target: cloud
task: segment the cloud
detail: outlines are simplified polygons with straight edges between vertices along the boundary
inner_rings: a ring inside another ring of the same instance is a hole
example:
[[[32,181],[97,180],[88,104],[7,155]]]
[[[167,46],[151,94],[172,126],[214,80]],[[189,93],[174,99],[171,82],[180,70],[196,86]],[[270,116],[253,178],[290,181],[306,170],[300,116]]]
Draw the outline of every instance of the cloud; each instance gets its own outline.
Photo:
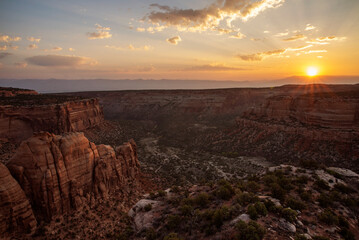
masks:
[[[63,55],[38,55],[40,56],[35,56],[24,59],[30,64],[39,66],[50,67],[74,67],[84,65],[94,65],[98,63],[94,60],[90,58],[77,56]]]
[[[97,32],[89,32],[87,33],[88,39],[100,39],[111,38],[112,36],[112,35],[109,31],[112,29],[109,27],[102,27],[101,25],[97,24],[95,24]]]
[[[283,37],[289,35],[289,31],[287,29],[286,32],[283,32],[275,34],[274,37]]]
[[[28,64],[24,62],[18,62],[13,64],[15,65],[13,66],[16,66],[18,68],[26,68]]]
[[[326,45],[333,41],[343,41],[347,39],[346,37],[329,36],[325,37],[321,37],[309,40],[308,42],[307,40],[307,43],[321,45]]]
[[[178,43],[178,42],[182,41],[181,37],[180,36],[176,36],[171,38],[166,39],[166,41],[172,44],[177,45]]]
[[[246,70],[248,69],[233,67],[229,67],[223,64],[207,64],[205,65],[195,66],[188,68],[182,70],[187,71],[207,71],[205,72],[212,71],[239,71]]]
[[[235,56],[237,57],[244,61],[261,61],[265,58],[272,56],[275,56],[282,55],[288,52],[293,52],[302,51],[308,48],[313,47],[313,45],[306,45],[308,46],[303,46],[295,48],[291,48],[279,49],[263,52],[256,53],[252,54],[244,55],[239,55]]]
[[[4,53],[0,53],[0,59],[2,59],[8,56],[12,55],[13,54],[6,52],[2,52]]]
[[[310,24],[307,24],[305,30],[305,31],[309,31],[315,29],[316,29],[316,27]]]
[[[61,47],[55,46],[57,47],[53,47],[52,50],[55,51],[61,51],[63,49]]]
[[[142,18],[157,26],[174,27],[181,31],[206,31],[208,30],[217,31],[221,23],[224,22],[230,27],[233,21],[239,19],[246,21],[251,18],[255,17],[265,10],[272,8],[276,8],[282,5],[286,0],[262,0],[258,1],[246,0],[218,0],[202,9],[181,9],[173,7],[156,4],[151,4],[150,7],[158,9],[151,12],[146,16]]]
[[[138,32],[145,32],[147,30],[145,28],[141,28],[139,27],[135,30]]]
[[[9,42],[20,41],[21,39],[21,37],[11,37],[8,35],[6,35],[0,34],[0,42],[4,42],[8,43]]]
[[[27,40],[31,42],[34,42],[39,43],[41,40],[41,38],[29,37],[27,37]]]
[[[0,50],[4,51],[7,50],[8,47],[6,45],[2,45],[1,47],[0,45]]]
[[[242,39],[246,37],[247,36],[239,32],[238,32],[235,34],[230,36],[230,38]]]
[[[306,39],[307,37],[302,34],[297,34],[289,38],[283,39],[283,41],[293,41],[302,39]]]
[[[104,47],[109,48],[110,48],[121,51],[127,51],[125,50],[136,51],[146,51],[153,50],[153,47],[149,45],[147,45],[140,47],[135,47],[134,45],[130,44],[128,46],[124,47],[119,46],[107,45]]]
[[[285,53],[286,49],[277,49],[279,50],[274,50],[270,51],[257,53],[253,54],[245,55],[237,55],[237,57],[238,57],[244,61],[260,61],[264,59],[266,57],[274,55],[277,55]]]
[[[320,53],[325,53],[328,51],[324,49],[320,50],[310,50],[306,52],[304,52],[305,54]]]
[[[28,49],[36,49],[39,47],[35,44],[30,44],[28,47]]]
[[[76,50],[73,48],[68,48],[68,51],[73,52]]]

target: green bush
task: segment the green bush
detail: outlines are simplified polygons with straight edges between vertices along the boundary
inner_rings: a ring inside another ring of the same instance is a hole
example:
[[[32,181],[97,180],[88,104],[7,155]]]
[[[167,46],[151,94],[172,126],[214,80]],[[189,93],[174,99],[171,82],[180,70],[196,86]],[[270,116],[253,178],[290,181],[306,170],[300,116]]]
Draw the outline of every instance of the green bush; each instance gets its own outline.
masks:
[[[248,224],[243,221],[239,221],[236,225],[236,231],[237,229],[236,237],[234,237],[238,240],[259,240],[263,239],[266,232],[265,228],[264,228],[256,222],[254,221],[250,221]]]
[[[344,239],[345,240],[355,240],[355,235],[347,228],[342,228],[339,232],[339,233]]]
[[[167,228],[171,230],[173,229],[177,229],[179,226],[181,222],[181,217],[178,215],[168,215],[167,218],[167,225],[166,223]]]
[[[228,183],[229,184],[221,185],[219,186],[216,191],[215,194],[218,198],[225,200],[229,200],[234,194],[234,190],[230,184]]]
[[[280,201],[284,201],[286,194],[286,192],[279,184],[275,183],[273,184],[271,184],[271,196],[280,200]]]
[[[197,195],[194,199],[194,203],[199,206],[204,208],[205,207],[209,204],[210,200],[209,202],[209,195],[206,193],[201,193]]]
[[[267,209],[264,203],[260,202],[256,202],[254,205],[255,208],[258,214],[262,216],[266,216],[268,213]]]
[[[178,234],[176,233],[172,233],[168,234],[168,235],[164,237],[164,240],[183,240],[183,238],[178,237]]]
[[[162,197],[166,196],[167,194],[165,191],[161,190],[160,189],[157,193],[157,196]]]
[[[259,199],[255,194],[251,193],[238,193],[235,198],[235,202],[239,203],[241,206],[245,206],[249,204],[249,203],[253,203],[259,201]]]
[[[190,216],[192,214],[193,208],[192,206],[188,205],[183,205],[181,206],[180,207],[180,211],[183,216]]]
[[[150,204],[146,204],[144,207],[144,210],[147,212],[151,210],[152,209],[152,205],[149,203]]]
[[[249,205],[251,206],[248,206],[247,212],[249,215],[251,219],[256,220],[259,216],[256,209],[254,205]]]
[[[311,239],[316,240],[331,240],[327,237],[321,236],[315,236]]]
[[[307,239],[304,235],[298,234],[297,234],[295,238],[295,240],[307,240]]]
[[[146,230],[146,240],[155,240],[157,239],[157,235],[156,231],[152,228],[150,228]]]
[[[284,208],[283,210],[282,208],[281,216],[289,222],[295,222],[297,216],[297,212],[296,211],[289,208]]]
[[[319,179],[315,181],[314,184],[314,188],[319,191],[322,190],[329,190],[330,188],[328,184],[324,181],[325,180]]]
[[[248,181],[246,185],[246,187],[245,187],[248,192],[252,192],[254,193],[259,191],[260,189],[260,185],[257,183],[253,181]]]
[[[230,219],[230,212],[228,208],[229,207],[224,206],[221,208],[214,211],[212,218],[212,224],[219,228],[223,225],[223,222],[229,219]]]
[[[300,164],[303,168],[312,169],[318,169],[319,167],[319,165],[317,161],[313,160],[302,160],[301,159]]]
[[[334,185],[334,189],[342,193],[348,194],[356,192],[353,188],[350,187],[340,183]]]
[[[331,206],[333,203],[333,201],[329,195],[324,193],[321,193],[318,199],[317,199],[319,203],[320,206],[324,208]]]
[[[286,202],[287,202],[287,206],[291,208],[291,209],[298,210],[302,210],[306,208],[305,202],[304,204],[302,201],[297,200],[293,198],[288,198]]]
[[[339,221],[338,217],[331,211],[329,209],[325,209],[322,213],[319,214],[318,219],[323,222],[327,224],[328,225],[338,225]]]

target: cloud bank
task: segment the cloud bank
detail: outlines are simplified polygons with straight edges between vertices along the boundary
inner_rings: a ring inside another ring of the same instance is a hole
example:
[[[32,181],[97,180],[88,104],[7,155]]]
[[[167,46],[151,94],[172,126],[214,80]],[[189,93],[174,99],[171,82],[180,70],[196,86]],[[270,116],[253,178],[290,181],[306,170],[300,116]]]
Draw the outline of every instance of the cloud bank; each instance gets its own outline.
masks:
[[[265,10],[281,6],[286,1],[284,0],[218,0],[217,1],[202,9],[181,9],[164,5],[156,4],[151,4],[150,7],[158,9],[151,12],[146,16],[142,18],[157,26],[168,27],[175,27],[181,31],[205,31],[209,30],[216,31],[220,31],[220,23],[225,22],[229,28],[232,28],[231,23],[235,20],[239,19],[245,21],[255,17]]]
[[[77,56],[61,55],[38,55],[40,56],[35,56],[24,59],[30,64],[39,66],[50,67],[74,67],[84,65],[94,65],[98,63],[94,60],[90,58]]]
[[[109,27],[104,27],[98,24],[95,24],[97,32],[89,32],[87,33],[88,39],[102,39],[111,38],[112,36],[112,35],[109,31],[112,29]]]

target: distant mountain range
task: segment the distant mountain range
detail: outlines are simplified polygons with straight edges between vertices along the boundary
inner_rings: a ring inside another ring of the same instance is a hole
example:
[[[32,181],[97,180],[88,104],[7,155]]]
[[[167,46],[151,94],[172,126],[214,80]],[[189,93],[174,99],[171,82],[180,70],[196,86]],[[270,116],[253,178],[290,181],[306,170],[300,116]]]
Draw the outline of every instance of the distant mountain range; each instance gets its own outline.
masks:
[[[311,78],[302,76],[293,76],[286,78],[277,80],[255,81],[224,81],[202,80],[144,80],[140,79],[134,80],[119,80],[97,79],[70,80],[58,79],[0,79],[0,87],[10,87],[32,89],[42,93],[78,92],[87,91],[100,91],[123,90],[137,90],[160,89],[205,89],[228,88],[242,88],[249,87],[253,88],[266,87],[272,87],[290,84],[309,84],[313,83],[334,84],[359,84],[359,76],[323,76]]]

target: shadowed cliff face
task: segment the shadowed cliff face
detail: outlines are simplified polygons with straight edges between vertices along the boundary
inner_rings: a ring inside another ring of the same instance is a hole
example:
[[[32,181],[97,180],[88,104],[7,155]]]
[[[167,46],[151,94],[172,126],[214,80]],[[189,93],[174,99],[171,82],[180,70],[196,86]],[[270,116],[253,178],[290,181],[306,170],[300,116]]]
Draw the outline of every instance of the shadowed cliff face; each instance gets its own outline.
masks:
[[[16,142],[20,142],[32,136],[34,132],[44,131],[48,131],[56,134],[60,134],[66,132],[71,132],[80,131],[97,125],[103,121],[103,113],[101,108],[97,99],[66,101],[62,103],[54,104],[46,104],[46,99],[44,99],[45,104],[37,104],[35,103],[31,105],[26,100],[21,104],[15,104],[14,102],[10,102],[10,104],[2,104],[0,107],[0,136],[3,138],[7,138]]]
[[[48,133],[41,133],[23,142],[6,167],[0,164],[0,179],[2,191],[1,190],[0,213],[4,216],[8,216],[9,220],[0,221],[0,233],[8,232],[17,227],[22,227],[31,231],[36,228],[36,221],[32,212],[33,210],[37,219],[45,219],[49,220],[54,216],[70,212],[71,209],[81,209],[86,205],[98,199],[107,199],[111,193],[116,192],[129,195],[130,185],[140,191],[139,182],[140,173],[136,145],[133,140],[114,149],[106,145],[96,145],[88,140],[82,133],[69,133],[62,136]]]

